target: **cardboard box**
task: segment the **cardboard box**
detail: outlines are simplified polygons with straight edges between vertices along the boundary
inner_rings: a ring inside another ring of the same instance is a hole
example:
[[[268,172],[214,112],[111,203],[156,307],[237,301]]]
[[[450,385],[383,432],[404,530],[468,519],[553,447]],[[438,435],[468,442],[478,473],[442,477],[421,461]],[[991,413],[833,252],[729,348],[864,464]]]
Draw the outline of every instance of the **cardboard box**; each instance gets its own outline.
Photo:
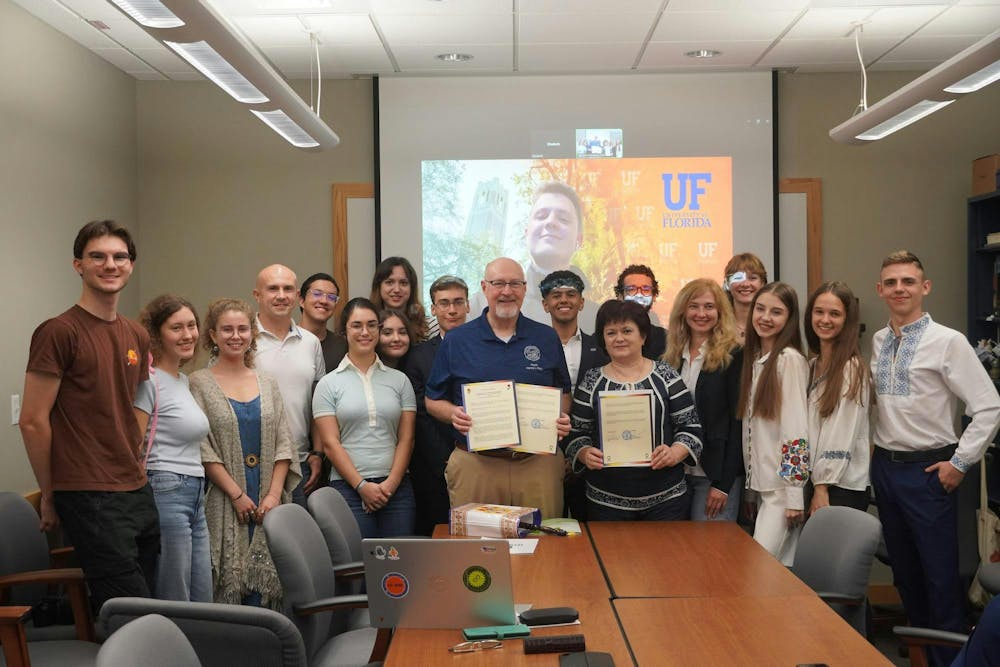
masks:
[[[508,506],[477,503],[470,503],[450,509],[450,534],[458,536],[473,536],[503,538],[513,538],[524,537],[530,530],[522,528],[520,524],[537,525],[541,522],[540,510],[535,508]]]
[[[998,185],[998,172],[1000,172],[1000,154],[994,154],[979,158],[973,161],[972,196],[978,195],[987,194],[1000,189],[1000,185]]]

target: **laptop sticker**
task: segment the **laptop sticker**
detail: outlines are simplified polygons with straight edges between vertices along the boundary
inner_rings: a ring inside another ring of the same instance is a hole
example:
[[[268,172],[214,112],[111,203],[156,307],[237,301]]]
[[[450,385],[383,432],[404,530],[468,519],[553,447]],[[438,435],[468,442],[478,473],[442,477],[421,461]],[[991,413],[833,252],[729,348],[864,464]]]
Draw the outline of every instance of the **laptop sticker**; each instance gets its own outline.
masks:
[[[466,588],[471,591],[477,593],[481,593],[489,589],[492,582],[491,574],[483,567],[478,565],[471,566],[464,571],[463,576],[463,582]]]
[[[399,553],[395,546],[391,546],[388,551],[388,560],[399,560]]]
[[[381,583],[382,590],[388,596],[395,599],[399,599],[404,597],[408,594],[410,586],[406,577],[400,573],[390,572],[383,576]]]
[[[385,560],[386,556],[385,548],[380,545],[375,547],[374,552],[375,558],[379,560]]]

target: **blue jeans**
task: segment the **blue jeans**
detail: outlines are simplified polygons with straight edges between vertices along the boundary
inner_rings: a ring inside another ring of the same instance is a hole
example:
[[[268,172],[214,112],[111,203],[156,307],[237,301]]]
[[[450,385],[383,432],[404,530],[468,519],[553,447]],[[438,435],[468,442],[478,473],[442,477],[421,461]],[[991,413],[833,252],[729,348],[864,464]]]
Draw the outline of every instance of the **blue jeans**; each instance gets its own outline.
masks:
[[[360,495],[343,480],[331,480],[330,485],[343,496],[355,517],[363,538],[414,536],[416,512],[415,498],[410,478],[406,475],[388,503],[381,509],[374,512],[364,512]],[[385,477],[368,479],[369,483],[380,483],[386,479]]]
[[[711,485],[711,480],[703,476],[687,475],[688,492],[691,499],[690,519],[694,521],[708,521],[705,511],[705,505]],[[737,476],[728,494],[725,505],[718,515],[712,521],[736,521],[738,517],[744,480],[743,476]]]
[[[212,602],[212,579],[208,532],[204,504],[204,478],[156,470],[147,472],[159,514],[161,549],[156,575],[154,596],[160,599],[205,602]]]

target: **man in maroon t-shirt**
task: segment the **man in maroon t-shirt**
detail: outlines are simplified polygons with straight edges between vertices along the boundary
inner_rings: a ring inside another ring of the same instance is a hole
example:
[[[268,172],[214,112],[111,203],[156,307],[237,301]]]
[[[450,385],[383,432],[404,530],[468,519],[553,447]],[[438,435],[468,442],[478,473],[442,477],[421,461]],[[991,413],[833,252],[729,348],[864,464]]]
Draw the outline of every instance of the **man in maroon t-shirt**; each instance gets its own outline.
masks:
[[[95,609],[112,596],[150,596],[160,544],[158,514],[139,455],[142,438],[132,407],[138,384],[148,378],[149,336],[141,326],[117,313],[118,299],[132,272],[136,254],[135,245],[127,229],[107,220],[88,223],[79,232],[74,243],[73,269],[82,277],[82,294],[78,303],[61,315],[43,322],[32,335],[19,425],[30,462],[41,490],[41,530],[49,531],[61,522],[74,546],[88,582]]]

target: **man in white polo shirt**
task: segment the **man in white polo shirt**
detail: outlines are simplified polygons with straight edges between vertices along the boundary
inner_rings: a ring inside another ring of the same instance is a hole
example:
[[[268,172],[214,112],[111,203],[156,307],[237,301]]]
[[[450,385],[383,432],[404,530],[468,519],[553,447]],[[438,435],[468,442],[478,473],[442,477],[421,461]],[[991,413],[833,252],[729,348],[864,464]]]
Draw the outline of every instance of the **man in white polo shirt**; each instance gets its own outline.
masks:
[[[968,341],[961,333],[938,324],[922,308],[922,300],[932,289],[919,258],[907,251],[898,251],[884,258],[876,291],[889,308],[889,325],[874,334],[872,368],[876,391],[877,425],[870,473],[895,582],[911,625],[967,633],[964,598],[959,579],[958,508],[955,491],[968,469],[980,460],[1000,425],[1000,396]],[[949,665],[958,651],[934,646],[929,654],[931,665]],[[971,421],[959,438],[956,428],[960,402]]]
[[[258,305],[258,334],[255,361],[257,367],[273,376],[277,380],[284,404],[290,432],[299,453],[302,481],[293,493],[293,501],[304,506],[306,493],[311,492],[319,481],[322,464],[322,454],[310,448],[310,435],[312,420],[311,402],[315,384],[326,372],[321,343],[315,335],[294,323],[291,318],[299,298],[295,273],[286,266],[276,264],[263,268],[258,275],[253,295]]]

